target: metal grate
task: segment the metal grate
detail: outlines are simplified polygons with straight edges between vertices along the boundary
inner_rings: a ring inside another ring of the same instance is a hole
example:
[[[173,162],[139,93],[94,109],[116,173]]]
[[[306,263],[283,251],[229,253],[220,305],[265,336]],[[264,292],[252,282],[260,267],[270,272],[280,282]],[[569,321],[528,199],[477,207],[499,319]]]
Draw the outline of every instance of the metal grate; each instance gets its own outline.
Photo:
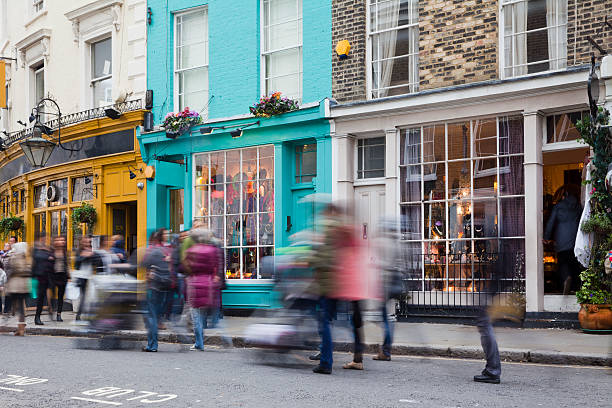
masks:
[[[110,105],[61,116],[61,126],[63,127],[88,120],[101,118],[106,116],[104,109],[113,108],[122,113],[139,110],[142,109],[142,100],[138,99],[117,104]],[[32,128],[27,128],[20,131],[12,132],[8,134],[8,137],[3,141],[7,146],[32,136]],[[44,123],[44,125],[54,130],[58,129],[58,119],[54,119]]]

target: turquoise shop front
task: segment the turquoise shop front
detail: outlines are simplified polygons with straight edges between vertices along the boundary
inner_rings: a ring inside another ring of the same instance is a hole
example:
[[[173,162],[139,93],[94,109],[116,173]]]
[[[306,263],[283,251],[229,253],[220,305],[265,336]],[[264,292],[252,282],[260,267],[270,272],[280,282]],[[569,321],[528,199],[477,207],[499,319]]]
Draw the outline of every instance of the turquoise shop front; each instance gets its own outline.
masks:
[[[261,259],[274,254],[275,250],[289,244],[291,235],[309,226],[313,219],[313,206],[301,199],[313,193],[331,193],[331,141],[328,115],[329,101],[325,99],[319,103],[291,112],[267,118],[256,118],[246,115],[193,127],[190,131],[174,139],[167,138],[164,129],[138,134],[144,163],[155,168],[154,176],[147,181],[147,234],[163,226],[175,232],[190,228],[195,219],[201,219],[224,244],[227,289],[223,293],[224,308],[245,309],[280,307],[269,268],[262,267]],[[243,128],[241,137],[232,137],[230,131]],[[199,130],[205,127],[214,129],[207,135]]]

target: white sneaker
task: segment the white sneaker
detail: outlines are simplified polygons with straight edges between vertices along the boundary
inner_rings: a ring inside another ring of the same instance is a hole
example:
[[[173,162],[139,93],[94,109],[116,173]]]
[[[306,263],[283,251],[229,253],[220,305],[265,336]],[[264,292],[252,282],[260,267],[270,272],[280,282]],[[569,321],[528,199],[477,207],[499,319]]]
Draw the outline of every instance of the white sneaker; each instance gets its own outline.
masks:
[[[195,343],[194,345],[193,345],[188,349],[191,351],[204,351],[203,347],[202,349],[196,347]]]

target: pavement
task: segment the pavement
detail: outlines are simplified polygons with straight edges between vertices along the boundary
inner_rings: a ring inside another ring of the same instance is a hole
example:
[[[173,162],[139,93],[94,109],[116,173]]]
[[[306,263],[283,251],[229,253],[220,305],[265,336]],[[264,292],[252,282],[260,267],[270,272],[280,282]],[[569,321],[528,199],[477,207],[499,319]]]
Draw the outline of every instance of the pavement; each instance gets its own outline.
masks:
[[[570,365],[605,366],[612,367],[612,336],[587,334],[577,330],[559,329],[528,329],[504,327],[496,327],[495,331],[502,361]],[[403,355],[479,359],[483,358],[479,335],[476,327],[462,324],[442,324],[395,322],[393,355]],[[64,322],[51,321],[49,316],[44,314],[42,318],[45,326],[34,326],[33,315],[27,315],[26,335],[92,337],[83,327],[76,322],[74,312],[62,313]],[[245,340],[245,333],[249,325],[272,322],[269,317],[255,315],[251,317],[225,317],[223,321],[225,325],[225,335],[230,336],[235,346],[242,347],[250,346]],[[347,321],[336,321],[334,325],[334,350],[339,351],[350,351],[352,347],[352,333]],[[380,324],[370,321],[365,324],[365,333],[366,353],[374,354],[378,352],[383,333]],[[123,339],[142,341],[146,339],[145,325],[141,322],[135,330],[120,332]],[[215,329],[205,331],[206,344],[222,344],[222,333]],[[8,332],[16,330],[17,321],[14,317],[6,321],[0,320],[0,331]],[[160,342],[178,342],[176,333],[166,330],[160,330],[159,335]]]
[[[493,407],[609,407],[609,388],[611,376],[608,368],[512,363],[502,363],[501,385],[475,383],[471,378],[482,370],[483,362],[465,359],[397,356],[390,362],[374,361],[369,357],[364,360],[365,370],[342,370],[342,364],[351,360],[350,353],[334,353],[334,369],[331,375],[314,374],[311,370],[316,363],[307,360],[307,351],[284,354],[266,353],[260,349],[238,348],[225,349],[210,345],[205,352],[186,351],[186,346],[162,342],[157,353],[145,353],[132,349],[109,351],[80,347],[79,343],[93,339],[40,336],[17,337],[0,334],[0,407],[22,408],[39,407],[51,408],[124,407],[264,407],[433,407],[438,408]]]

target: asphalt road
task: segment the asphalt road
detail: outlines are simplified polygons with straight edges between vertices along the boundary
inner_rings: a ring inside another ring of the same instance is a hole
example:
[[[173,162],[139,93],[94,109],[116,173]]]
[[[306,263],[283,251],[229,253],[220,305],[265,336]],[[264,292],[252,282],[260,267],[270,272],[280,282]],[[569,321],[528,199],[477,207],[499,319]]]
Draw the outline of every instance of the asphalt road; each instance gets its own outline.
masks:
[[[278,359],[252,349],[228,349],[210,348],[204,352],[189,352],[175,344],[161,344],[159,353],[144,353],[137,350],[102,350],[75,347],[76,339],[40,336],[17,337],[2,335],[0,339],[0,407],[239,407],[577,407],[611,407],[612,396],[609,386],[612,381],[610,370],[602,368],[547,366],[528,364],[503,364],[502,385],[475,384],[471,377],[482,369],[483,361],[398,357],[390,362],[376,362],[366,355],[366,371],[343,371],[341,364],[350,360],[350,354],[336,353],[334,371],[331,376],[313,374],[304,354]]]

